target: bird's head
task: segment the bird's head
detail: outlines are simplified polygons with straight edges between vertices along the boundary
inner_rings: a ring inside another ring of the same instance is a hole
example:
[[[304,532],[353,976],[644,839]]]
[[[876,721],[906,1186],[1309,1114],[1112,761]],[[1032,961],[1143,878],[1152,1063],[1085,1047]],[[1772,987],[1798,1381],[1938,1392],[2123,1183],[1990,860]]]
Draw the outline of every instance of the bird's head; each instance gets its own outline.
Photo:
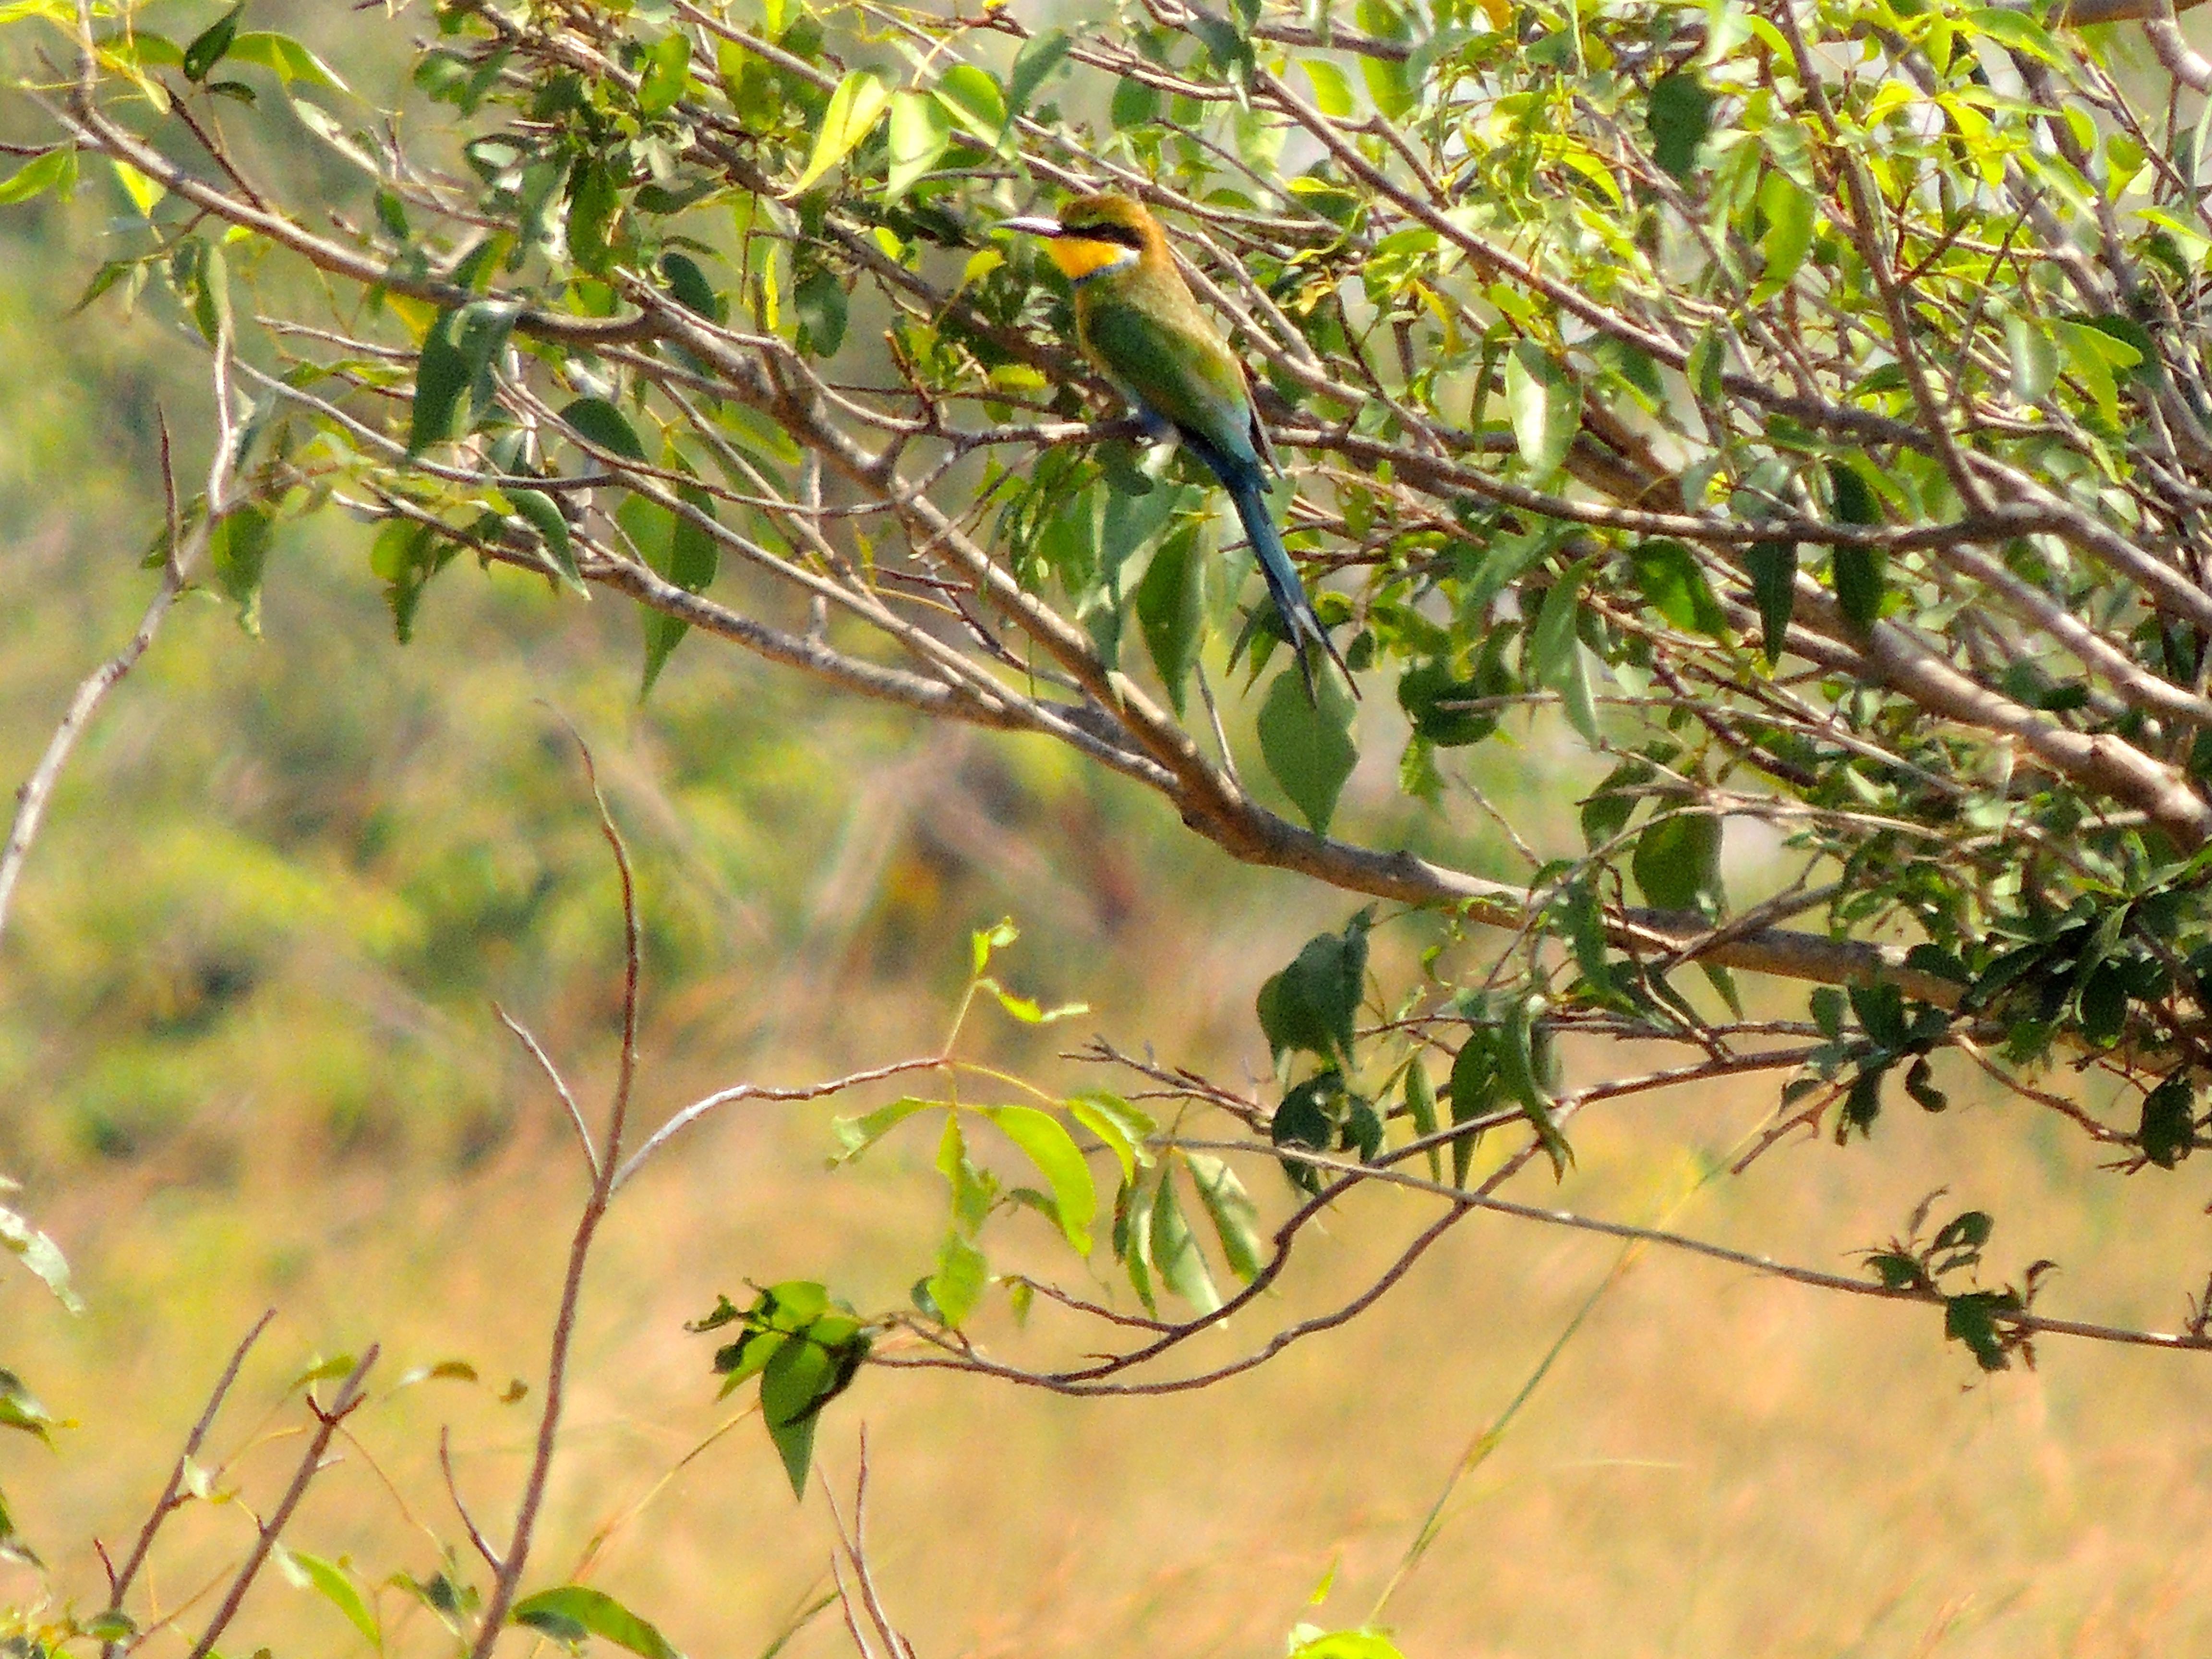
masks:
[[[1074,198],[1065,204],[1059,217],[1027,216],[1003,221],[999,228],[1047,238],[1048,253],[1067,280],[1077,283],[1109,270],[1123,269],[1145,261],[1168,263],[1164,236],[1158,220],[1137,201],[1118,193],[1097,193]]]

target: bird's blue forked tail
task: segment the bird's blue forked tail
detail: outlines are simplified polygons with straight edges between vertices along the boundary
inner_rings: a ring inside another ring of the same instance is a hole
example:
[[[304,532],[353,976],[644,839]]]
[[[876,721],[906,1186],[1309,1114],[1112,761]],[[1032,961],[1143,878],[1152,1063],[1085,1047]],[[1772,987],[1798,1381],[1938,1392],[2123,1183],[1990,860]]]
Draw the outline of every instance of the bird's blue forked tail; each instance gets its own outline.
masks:
[[[1359,691],[1343,659],[1321,624],[1275,524],[1267,498],[1262,476],[1255,466],[1249,471],[1238,469],[1223,478],[1297,659],[1310,702],[1318,707],[1318,694],[1305,647],[1309,641],[1318,644],[1335,665],[1356,698]]]

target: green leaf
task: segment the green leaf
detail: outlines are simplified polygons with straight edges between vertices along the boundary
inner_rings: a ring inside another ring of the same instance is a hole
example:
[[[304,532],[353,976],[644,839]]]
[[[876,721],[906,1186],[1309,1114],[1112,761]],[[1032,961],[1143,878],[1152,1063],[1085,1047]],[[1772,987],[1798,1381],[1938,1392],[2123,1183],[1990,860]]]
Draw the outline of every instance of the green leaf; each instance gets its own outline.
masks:
[[[72,1287],[69,1267],[62,1250],[47,1234],[33,1225],[27,1218],[6,1206],[0,1206],[0,1250],[13,1255],[44,1283],[58,1300],[72,1314],[82,1314],[85,1305]]]
[[[1403,1085],[1404,1097],[1416,1138],[1425,1138],[1439,1129],[1437,1099],[1425,1063],[1418,1055],[1407,1068]],[[1425,1153],[1431,1180],[1439,1182],[1443,1179],[1440,1150],[1433,1146]]]
[[[274,72],[287,86],[301,83],[344,94],[350,89],[329,65],[298,40],[286,34],[269,32],[246,32],[234,35],[227,55],[231,61],[252,64]]]
[[[849,313],[849,300],[843,284],[835,271],[823,265],[812,270],[793,286],[791,307],[800,325],[797,342],[802,352],[821,359],[835,356],[843,342]]]
[[[1455,1127],[1490,1115],[1495,1109],[1502,1084],[1497,1063],[1497,1050],[1493,1033],[1480,1028],[1471,1028],[1455,1060],[1448,1084],[1451,1121]],[[1480,1136],[1468,1133],[1452,1142],[1454,1184],[1464,1186]]]
[[[1341,933],[1322,933],[1310,939],[1291,963],[1264,982],[1256,999],[1256,1016],[1278,1063],[1286,1052],[1303,1051],[1349,1063],[1354,1042],[1354,1017],[1364,994],[1369,933],[1373,914],[1370,907],[1354,915]]]
[[[700,264],[688,254],[672,250],[662,254],[659,264],[672,294],[685,308],[710,321],[720,321],[725,314],[725,307]]]
[[[1400,1650],[1383,1636],[1366,1630],[1350,1630],[1318,1634],[1298,1643],[1290,1650],[1290,1659],[1404,1659]]]
[[[210,569],[219,590],[238,607],[238,622],[249,634],[258,635],[260,596],[268,555],[273,540],[274,522],[266,509],[249,504],[226,514],[214,527],[208,544]]]
[[[516,488],[503,492],[519,516],[526,520],[538,534],[563,583],[588,599],[590,592],[581,577],[574,556],[569,527],[556,502],[545,492]]]
[[[1813,247],[1817,226],[1816,203],[1812,194],[1784,172],[1770,172],[1759,188],[1759,201],[1768,223],[1760,244],[1763,261],[1762,276],[1752,296],[1753,303],[1762,303],[1787,288]]]
[[[685,514],[668,514],[666,538],[645,549],[653,569],[688,594],[703,592],[719,574],[720,544],[706,527]],[[645,662],[640,698],[647,696],[672,651],[688,632],[690,624],[681,617],[648,608],[641,612],[645,646]],[[714,500],[696,485],[679,485],[678,496],[691,508],[710,520],[715,518]]]
[[[831,1128],[842,1150],[831,1166],[853,1160],[909,1117],[927,1109],[946,1109],[946,1102],[914,1097],[904,1097],[858,1117],[833,1119]]]
[[[578,163],[569,175],[568,211],[565,226],[568,247],[572,258],[586,271],[596,274],[606,273],[614,254],[610,232],[623,205],[619,188],[611,171],[603,164],[594,160]]]
[[[2092,324],[2062,319],[2055,325],[2058,342],[2069,368],[2086,387],[2106,425],[2118,424],[2117,368],[2132,368],[2142,361],[2142,354],[2132,346]]]
[[[1034,36],[1022,46],[1009,71],[1006,100],[1010,115],[1018,115],[1026,111],[1034,95],[1068,53],[1073,43],[1066,30],[1054,27]]]
[[[1839,544],[1833,550],[1833,577],[1838,607],[1848,622],[1862,632],[1870,629],[1880,618],[1886,588],[1884,576],[1886,556],[1882,550],[1862,545]]]
[[[1215,1311],[1222,1303],[1199,1247],[1176,1200],[1170,1170],[1163,1166],[1151,1212],[1150,1251],[1152,1266],[1163,1285],[1203,1315]]]
[[[1123,131],[1148,124],[1157,117],[1159,94],[1158,89],[1143,81],[1125,77],[1118,81],[1109,106],[1109,118],[1116,131]]]
[[[1158,1125],[1152,1117],[1121,1097],[1105,1090],[1085,1090],[1071,1096],[1065,1103],[1071,1115],[1098,1138],[1114,1155],[1121,1166],[1124,1182],[1133,1182],[1138,1164],[1150,1165],[1153,1158],[1144,1140],[1157,1131]]]
[[[1719,862],[1723,840],[1722,821],[1717,815],[1699,810],[1684,808],[1657,817],[1640,833],[1632,860],[1632,873],[1649,903],[1663,909],[1717,912],[1720,890]]]
[[[971,64],[959,64],[946,70],[938,82],[936,94],[953,120],[969,133],[995,148],[1010,122],[1005,96],[998,82],[987,70]]]
[[[646,460],[645,449],[629,418],[605,398],[584,396],[573,401],[559,412],[561,419],[578,435],[604,451],[641,463]]]
[[[578,1632],[598,1636],[647,1659],[682,1659],[678,1650],[652,1625],[604,1592],[585,1585],[569,1584],[537,1593],[516,1602],[509,1616],[511,1623],[541,1630],[560,1640],[574,1642]]]
[[[1271,1142],[1276,1148],[1325,1153],[1331,1145],[1334,1127],[1326,1103],[1340,1099],[1343,1091],[1341,1073],[1332,1067],[1286,1091],[1272,1115],[1269,1127]],[[1282,1158],[1279,1165],[1294,1187],[1316,1194],[1322,1188],[1322,1171],[1299,1158]]]
[[[18,1376],[9,1370],[0,1368],[0,1427],[16,1430],[52,1445],[51,1428],[58,1425],[55,1420],[27,1390]]]
[[[1407,63],[1363,53],[1359,64],[1369,94],[1385,119],[1401,122],[1420,103],[1421,84]],[[1354,14],[1361,30],[1393,43],[1411,41],[1413,31],[1404,12],[1393,0],[1358,0]]]
[[[1770,666],[1778,664],[1785,645],[1788,626],[1794,611],[1794,587],[1798,562],[1797,544],[1786,541],[1763,541],[1751,544],[1745,552],[1745,562],[1753,581],[1755,602],[1761,618],[1764,655]]]
[[[1316,682],[1318,708],[1308,700],[1301,675],[1289,668],[1274,679],[1256,721],[1262,755],[1270,772],[1316,835],[1325,835],[1342,788],[1356,765],[1358,752],[1351,735],[1354,711],[1351,698],[1334,675],[1322,675]]]
[[[1155,553],[1136,592],[1136,607],[1149,653],[1178,716],[1184,713],[1187,683],[1203,638],[1204,613],[1203,593],[1204,562],[1199,552],[1199,527],[1193,523],[1170,536]]]
[[[1297,60],[1310,83],[1316,107],[1331,118],[1341,118],[1352,115],[1356,106],[1350,80],[1340,66],[1326,58],[1311,58]]]
[[[688,82],[691,48],[689,40],[680,29],[669,32],[647,52],[638,86],[637,99],[641,113],[650,118],[668,112],[682,98]]]
[[[1504,365],[1506,406],[1516,447],[1531,473],[1547,478],[1559,469],[1581,426],[1581,403],[1578,387],[1534,341],[1517,340]]]
[[[981,1251],[957,1229],[949,1230],[941,1246],[935,1271],[927,1280],[929,1292],[944,1324],[955,1329],[963,1324],[981,1297],[988,1279],[988,1262]]]
[[[893,94],[890,110],[885,197],[892,202],[901,198],[939,161],[950,143],[952,121],[938,98],[929,94],[902,90]]]
[[[1632,568],[1638,584],[1650,606],[1679,628],[1723,641],[1728,637],[1726,617],[1692,551],[1686,544],[1672,539],[1641,542],[1631,550]]]
[[[1680,182],[1686,180],[1695,167],[1698,149],[1711,131],[1714,97],[1689,70],[1679,70],[1664,75],[1652,84],[1644,114],[1655,162]]]
[[[1097,1212],[1097,1196],[1087,1164],[1065,1126],[1049,1113],[1028,1106],[1006,1105],[981,1109],[983,1115],[1015,1144],[1045,1177],[1053,1194],[1062,1232],[1079,1254],[1088,1256],[1091,1248],[1091,1225]]]
[[[508,340],[520,307],[513,302],[478,301],[442,311],[427,332],[418,358],[408,453],[412,458],[431,445],[467,435],[491,407],[495,395],[495,367]]]
[[[890,91],[882,80],[871,71],[857,70],[847,75],[832,94],[817,127],[811,152],[798,179],[781,194],[786,200],[796,197],[841,161],[869,137],[890,103]]]
[[[1263,1246],[1256,1208],[1244,1186],[1224,1160],[1194,1152],[1182,1154],[1194,1186],[1211,1221],[1228,1266],[1241,1280],[1249,1283],[1257,1276],[1264,1263]]]
[[[1599,738],[1581,643],[1577,634],[1581,589],[1602,556],[1595,555],[1577,562],[1560,576],[1545,597],[1530,634],[1527,648],[1528,676],[1533,682],[1560,693],[1568,718],[1587,741],[1595,744]]]
[[[2059,367],[2058,344],[2033,319],[2016,314],[2007,319],[2006,333],[2011,392],[2014,400],[2027,405],[2041,402],[2055,384]]]
[[[1113,1232],[1113,1246],[1116,1257],[1123,1263],[1135,1293],[1148,1313],[1157,1315],[1158,1309],[1151,1268],[1151,1211],[1157,1183],[1126,1182],[1117,1194]]]
[[[309,1553],[278,1545],[278,1564],[289,1569],[301,1587],[312,1588],[331,1602],[374,1649],[380,1652],[383,1647],[380,1626],[368,1602],[341,1565]]]
[[[2150,1091],[2144,1100],[2137,1137],[2143,1155],[2160,1168],[2172,1168],[2191,1153],[2194,1142],[2195,1094],[2187,1075],[2176,1072]]]
[[[243,0],[192,40],[185,50],[180,67],[187,80],[196,83],[202,82],[230,50],[237,35],[237,24],[246,8]]]
[[[56,187],[64,198],[70,193],[76,174],[76,155],[73,147],[51,150],[29,161],[0,185],[0,206],[21,203]]]

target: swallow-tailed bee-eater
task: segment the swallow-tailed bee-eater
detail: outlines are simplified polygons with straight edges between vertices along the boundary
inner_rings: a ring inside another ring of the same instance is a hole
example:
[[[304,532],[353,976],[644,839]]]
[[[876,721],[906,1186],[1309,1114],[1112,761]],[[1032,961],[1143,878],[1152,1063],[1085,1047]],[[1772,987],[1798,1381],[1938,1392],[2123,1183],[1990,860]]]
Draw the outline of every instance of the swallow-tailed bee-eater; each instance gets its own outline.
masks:
[[[1058,218],[1027,216],[1002,222],[1000,228],[1046,239],[1047,252],[1072,286],[1079,343],[1085,355],[1129,404],[1152,437],[1177,439],[1225,488],[1255,556],[1312,698],[1316,691],[1305,644],[1318,644],[1352,683],[1341,657],[1319,623],[1268,508],[1266,477],[1275,459],[1255,406],[1247,373],[1194,296],[1175,263],[1159,222],[1141,204],[1118,193],[1082,195],[1066,203]]]

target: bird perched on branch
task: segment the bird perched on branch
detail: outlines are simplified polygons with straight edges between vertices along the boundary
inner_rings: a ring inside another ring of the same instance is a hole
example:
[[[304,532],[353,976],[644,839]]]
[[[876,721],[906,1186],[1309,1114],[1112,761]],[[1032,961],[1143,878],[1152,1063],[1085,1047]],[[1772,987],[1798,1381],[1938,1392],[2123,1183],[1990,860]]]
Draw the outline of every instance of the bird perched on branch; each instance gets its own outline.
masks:
[[[1047,252],[1073,287],[1079,342],[1085,356],[1130,404],[1152,437],[1176,437],[1227,489],[1295,653],[1310,699],[1318,700],[1305,645],[1318,644],[1352,684],[1341,657],[1319,623],[1270,513],[1267,499],[1267,472],[1275,467],[1273,453],[1254,404],[1247,373],[1197,302],[1175,263],[1159,222],[1141,204],[1118,193],[1078,196],[1066,204],[1059,217],[1024,216],[1003,221],[1000,228],[1047,239]]]

